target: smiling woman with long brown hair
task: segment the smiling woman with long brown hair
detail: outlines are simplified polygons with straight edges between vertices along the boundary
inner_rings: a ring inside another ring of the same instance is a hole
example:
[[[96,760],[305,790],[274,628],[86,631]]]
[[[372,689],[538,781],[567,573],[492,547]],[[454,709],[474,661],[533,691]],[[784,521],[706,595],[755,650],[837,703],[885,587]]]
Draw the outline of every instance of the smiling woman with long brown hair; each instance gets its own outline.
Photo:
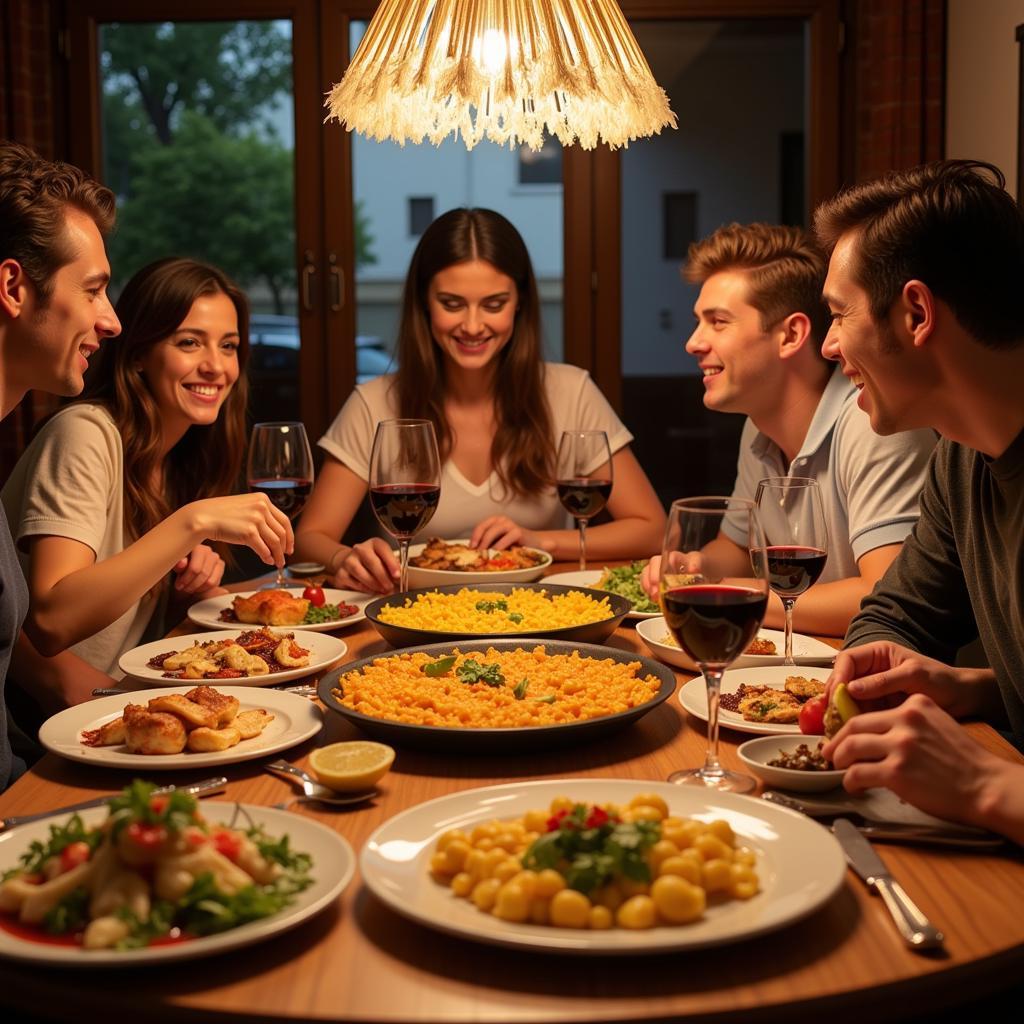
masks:
[[[175,591],[198,598],[219,585],[224,560],[202,541],[246,544],[268,563],[281,563],[293,540],[288,520],[262,494],[229,495],[237,484],[245,440],[245,366],[248,355],[248,305],[243,293],[215,268],[188,259],[167,259],[144,268],[127,283],[115,308],[123,330],[116,344],[105,346],[89,372],[83,397],[55,414],[44,426],[14,470],[1,495],[29,582],[30,609],[11,675],[45,707],[86,700],[93,686],[108,684],[121,653],[139,644],[165,592],[164,580],[173,570]]]
[[[397,351],[398,371],[357,387],[320,443],[327,456],[296,536],[298,555],[326,564],[337,586],[385,592],[392,590],[399,571],[389,544],[381,536],[349,547],[338,543],[367,492],[371,446],[377,422],[396,417],[429,419],[435,427],[442,461],[441,499],[429,527],[431,534],[452,539],[469,536],[473,545],[504,548],[517,543],[544,548],[560,559],[577,554],[579,534],[571,530],[554,488],[556,449],[562,430],[593,429],[606,431],[613,455],[615,484],[607,507],[614,521],[592,528],[588,542],[593,557],[609,559],[648,555],[660,544],[665,515],[651,485],[628,447],[632,438],[586,372],[579,367],[543,362],[538,292],[527,248],[516,228],[498,213],[483,209],[453,209],[429,225],[414,252],[405,284]]]

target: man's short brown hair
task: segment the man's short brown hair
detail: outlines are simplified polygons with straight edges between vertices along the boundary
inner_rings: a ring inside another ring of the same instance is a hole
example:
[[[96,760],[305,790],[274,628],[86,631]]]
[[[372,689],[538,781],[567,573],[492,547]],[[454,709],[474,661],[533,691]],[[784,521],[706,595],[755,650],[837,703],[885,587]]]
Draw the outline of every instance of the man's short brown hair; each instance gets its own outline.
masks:
[[[907,281],[920,280],[947,304],[962,326],[980,343],[992,348],[1011,347],[1024,340],[1024,328],[1017,302],[1024,279],[1024,215],[1004,189],[1005,179],[997,167],[981,161],[947,160],[916,166],[854,187],[821,204],[815,214],[815,231],[822,244],[830,252],[843,234],[859,233],[852,269],[855,282],[868,294],[871,316],[879,323],[884,321]]]
[[[766,330],[794,312],[803,312],[810,320],[813,340],[820,346],[829,328],[829,315],[821,297],[827,266],[825,256],[810,236],[800,228],[762,223],[742,224],[733,223],[721,227],[704,239],[690,245],[683,274],[690,283],[702,283],[715,273],[727,271],[745,271],[748,282],[748,303],[761,313],[762,329]]]
[[[45,303],[52,293],[54,276],[59,269],[76,258],[66,235],[65,220],[68,206],[76,208],[93,219],[101,233],[107,233],[113,225],[115,214],[115,199],[112,192],[72,165],[44,159],[27,146],[0,140],[0,260],[15,259],[36,288],[41,302]]]

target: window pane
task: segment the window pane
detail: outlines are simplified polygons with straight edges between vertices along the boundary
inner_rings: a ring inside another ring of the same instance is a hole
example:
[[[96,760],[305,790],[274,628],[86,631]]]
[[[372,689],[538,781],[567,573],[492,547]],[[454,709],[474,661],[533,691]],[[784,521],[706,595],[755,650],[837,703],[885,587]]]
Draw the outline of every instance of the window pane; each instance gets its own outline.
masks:
[[[560,361],[562,357],[562,289],[563,285],[561,160],[546,156],[540,162],[548,166],[558,163],[557,175],[546,169],[545,184],[525,184],[519,151],[484,141],[468,152],[462,141],[449,139],[439,146],[381,143],[353,133],[352,146],[357,233],[356,242],[357,372],[360,382],[387,371],[397,335],[402,289],[410,258],[425,224],[420,220],[429,203],[432,207],[431,219],[455,207],[488,207],[506,216],[522,234],[530,253],[540,291],[546,359]],[[353,54],[366,28],[366,22],[352,22],[350,45]]]
[[[731,492],[741,418],[706,412],[702,403],[703,388],[695,361],[683,347],[693,328],[693,308],[699,289],[683,281],[680,271],[688,242],[732,221],[802,223],[805,214],[804,175],[806,117],[805,28],[802,19],[714,21],[635,21],[630,23],[657,80],[667,92],[680,127],[622,150],[622,361],[624,414],[636,438],[636,452],[664,501],[686,494]]]
[[[294,263],[294,153],[291,21],[109,23],[100,27],[99,41],[102,99],[104,178],[118,196],[118,227],[110,242],[115,294],[140,267],[165,256],[188,256],[215,264],[246,289],[252,306],[251,413],[256,420],[300,419],[298,379],[299,340]]]

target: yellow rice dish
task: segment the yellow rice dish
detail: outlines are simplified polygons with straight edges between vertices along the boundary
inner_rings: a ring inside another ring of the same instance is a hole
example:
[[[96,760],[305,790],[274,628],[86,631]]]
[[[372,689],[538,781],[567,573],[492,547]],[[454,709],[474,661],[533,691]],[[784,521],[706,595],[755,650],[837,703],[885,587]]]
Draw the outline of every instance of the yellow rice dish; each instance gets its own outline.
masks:
[[[451,655],[439,659],[421,652],[401,654],[380,658],[364,668],[342,675],[332,693],[339,702],[361,714],[380,719],[418,725],[462,728],[510,728],[568,724],[620,713],[647,703],[656,697],[661,684],[655,676],[639,676],[640,662],[625,663],[570,654],[548,654],[542,645],[535,648],[500,652],[492,648],[463,654],[454,648]]]
[[[462,587],[456,594],[433,591],[419,595],[414,602],[407,597],[403,605],[386,605],[378,612],[380,621],[396,626],[438,632],[489,635],[553,630],[603,621],[612,618],[614,613],[606,599],[596,600],[578,590],[550,596],[542,590],[514,588],[508,595]]]

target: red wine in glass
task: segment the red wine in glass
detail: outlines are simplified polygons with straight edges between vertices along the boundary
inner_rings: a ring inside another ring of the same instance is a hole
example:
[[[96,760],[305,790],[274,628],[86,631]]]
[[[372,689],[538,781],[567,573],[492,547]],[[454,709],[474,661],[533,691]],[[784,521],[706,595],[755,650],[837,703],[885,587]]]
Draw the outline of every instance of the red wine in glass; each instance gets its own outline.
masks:
[[[384,528],[396,538],[411,538],[429,523],[437,507],[440,496],[439,484],[386,484],[370,488],[370,497],[373,511]]]
[[[584,478],[576,478],[557,481],[557,492],[562,505],[574,517],[588,520],[604,509],[612,489],[612,481],[606,479]]]
[[[780,595],[796,597],[802,594],[814,584],[823,572],[827,559],[827,553],[823,549],[803,546],[782,546],[768,545],[767,552],[770,588]]]
[[[690,586],[666,590],[662,596],[664,614],[667,626],[680,647],[699,664],[726,666],[742,653],[756,634],[766,610],[767,596],[765,592],[745,587],[717,584]]]
[[[312,481],[308,479],[271,478],[251,480],[247,483],[250,491],[266,494],[274,506],[290,518],[294,519],[304,508],[312,488]]]

